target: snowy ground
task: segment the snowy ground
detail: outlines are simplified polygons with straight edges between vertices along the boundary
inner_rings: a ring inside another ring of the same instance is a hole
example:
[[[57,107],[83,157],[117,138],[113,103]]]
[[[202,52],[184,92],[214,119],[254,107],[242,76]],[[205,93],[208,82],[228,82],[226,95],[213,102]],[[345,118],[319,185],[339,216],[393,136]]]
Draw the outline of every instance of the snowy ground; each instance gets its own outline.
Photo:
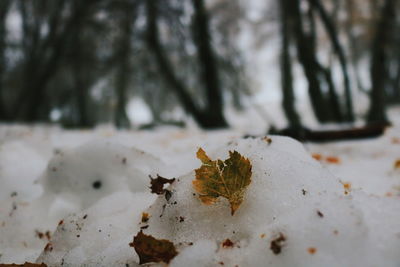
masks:
[[[288,138],[273,136],[270,144],[261,138],[243,138],[244,130],[205,132],[197,130],[164,129],[153,132],[118,132],[110,128],[101,128],[94,131],[65,131],[55,127],[0,126],[0,263],[44,262],[51,266],[99,266],[136,266],[139,261],[135,250],[129,245],[140,230],[159,239],[168,239],[177,246],[178,254],[171,262],[172,266],[399,266],[400,255],[400,109],[395,109],[390,112],[395,124],[382,137],[368,140],[322,144],[301,144]],[[214,159],[227,159],[229,150],[236,150],[249,159],[253,167],[252,180],[240,209],[232,216],[228,205],[224,199],[211,206],[204,206],[199,200],[193,188],[194,170],[201,165],[195,153],[200,146]],[[172,194],[171,199],[149,193],[150,178],[158,174],[164,177],[177,179],[170,187]],[[143,211],[151,216],[145,226],[141,221]],[[227,238],[233,243],[228,246],[224,245]]]

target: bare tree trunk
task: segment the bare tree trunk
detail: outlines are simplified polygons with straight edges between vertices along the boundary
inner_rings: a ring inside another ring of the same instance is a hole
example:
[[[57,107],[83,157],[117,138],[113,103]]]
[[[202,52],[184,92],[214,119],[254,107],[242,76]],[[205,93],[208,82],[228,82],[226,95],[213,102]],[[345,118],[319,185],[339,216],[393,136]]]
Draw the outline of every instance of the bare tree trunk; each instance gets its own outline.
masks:
[[[347,0],[346,2],[345,0],[347,12],[347,18],[345,26],[344,26],[346,34],[348,39],[350,52],[350,58],[353,72],[355,77],[358,90],[362,92],[367,92],[361,78],[358,66],[358,61],[360,53],[358,48],[357,45],[357,41],[354,35],[353,29],[354,19],[355,6],[354,5],[354,0]]]
[[[185,110],[191,114],[196,120],[196,121],[200,120],[200,113],[197,108],[194,102],[186,90],[183,84],[174,73],[173,68],[166,56],[164,52],[159,38],[158,19],[158,0],[146,0],[147,20],[147,42],[153,53],[163,76],[165,80],[170,87],[175,91]]]
[[[89,92],[90,82],[87,80],[91,78],[85,77],[89,74],[86,73],[87,64],[84,53],[81,49],[87,44],[84,44],[82,38],[84,26],[83,23],[85,16],[80,16],[75,19],[75,25],[73,30],[71,46],[73,51],[72,54],[72,70],[75,90],[76,110],[76,126],[79,127],[85,128],[93,126],[93,124],[90,118],[88,106],[89,102]],[[78,12],[78,10],[86,8],[85,4],[79,0],[75,0],[73,3],[73,13]]]
[[[337,122],[341,122],[343,121],[343,117],[339,101],[339,97],[336,91],[332,77],[331,70],[328,68],[324,68],[323,66],[319,65],[320,72],[323,74],[325,80],[328,87],[328,92],[329,96],[328,100],[332,110],[332,115],[335,121]]]
[[[304,28],[304,24],[300,8],[300,0],[294,0],[288,7],[288,12],[293,20],[293,25],[292,32],[294,33],[295,37],[298,58],[302,66],[309,85],[309,93],[314,113],[319,122],[328,122],[334,120],[330,109],[330,105],[322,92],[320,85],[320,65],[317,60],[314,42],[314,38],[315,32],[313,32],[309,35],[306,34]]]
[[[72,65],[73,71],[72,70],[73,76],[75,93],[76,107],[77,107],[76,111],[76,125],[74,126],[86,128],[92,126],[89,116],[88,104],[89,100],[89,85],[85,76],[85,71],[84,64],[80,50],[82,43],[79,37],[75,39],[74,44],[75,49],[74,57]],[[76,35],[74,36],[79,36],[79,33]]]
[[[60,1],[60,8],[55,11],[55,16],[53,16],[53,21],[57,24],[50,24],[50,31],[45,40],[41,42],[42,46],[38,50],[38,54],[33,60],[36,64],[32,67],[30,67],[30,72],[25,78],[24,76],[23,86],[17,100],[18,105],[15,112],[17,119],[27,122],[32,122],[37,120],[38,118],[39,111],[46,96],[45,92],[48,84],[57,71],[63,55],[66,49],[66,45],[69,39],[74,32],[76,24],[80,17],[85,15],[89,7],[96,2],[93,0],[88,0],[84,2],[85,4],[85,8],[81,8],[72,14],[65,24],[61,31],[58,18],[61,13],[63,5],[66,1]],[[28,59],[27,65],[30,64]],[[48,50],[43,48],[48,48]]]
[[[348,121],[354,121],[354,114],[353,109],[351,92],[350,85],[350,81],[348,73],[347,61],[345,55],[343,48],[339,41],[338,37],[338,33],[334,24],[329,16],[326,11],[320,0],[309,0],[310,4],[318,11],[322,22],[327,32],[332,44],[336,54],[337,54],[341,66],[344,82],[345,98],[346,110],[345,115],[346,113],[345,120]]]
[[[6,65],[5,59],[6,41],[6,18],[10,7],[11,1],[9,0],[4,0],[0,1],[0,121],[4,121],[8,119],[8,115],[7,110],[4,99],[3,93],[4,87],[3,89],[4,83],[4,76]]]
[[[393,92],[393,98],[395,103],[400,103],[400,48],[397,48],[398,51],[396,52],[398,53],[397,58],[397,71],[393,78],[392,84]]]
[[[186,111],[194,117],[201,127],[206,128],[214,128],[225,127],[226,125],[225,119],[220,117],[223,114],[216,114],[216,116],[212,113],[216,107],[214,106],[221,101],[217,94],[217,99],[211,101],[209,106],[212,110],[200,110],[191,97],[184,85],[175,74],[172,65],[165,54],[159,38],[158,21],[158,8],[159,0],[146,0],[147,22],[147,43],[153,53],[163,76],[166,82],[170,87],[177,94],[178,98]],[[212,92],[207,91],[207,96],[215,96]],[[208,73],[203,75],[209,75]]]
[[[194,27],[195,31],[193,33],[196,47],[197,47],[199,61],[201,66],[201,77],[206,90],[207,104],[207,114],[206,118],[208,126],[212,128],[217,127],[226,127],[227,124],[223,114],[223,101],[222,92],[219,79],[217,63],[211,45],[211,36],[209,26],[209,20],[207,12],[205,9],[203,0],[192,0],[194,8]]]
[[[280,59],[281,71],[281,84],[283,95],[283,101],[282,103],[284,111],[289,123],[289,128],[301,128],[301,122],[295,107],[295,99],[293,87],[293,80],[292,67],[290,55],[290,25],[289,17],[287,13],[288,4],[291,4],[286,0],[278,0],[280,5],[281,25],[281,55]]]
[[[125,7],[124,6],[121,15],[120,13],[121,18],[119,22],[120,24],[120,29],[121,29],[119,42],[120,46],[116,50],[116,58],[119,63],[116,75],[116,84],[117,100],[114,121],[116,128],[130,128],[130,122],[126,112],[127,89],[129,85],[129,77],[131,74],[131,68],[130,59],[131,55],[132,27],[136,18],[136,8],[133,2],[128,0]]]
[[[387,85],[388,74],[387,71],[387,44],[389,43],[392,36],[396,18],[396,5],[395,7],[396,0],[385,0],[384,5],[381,12],[381,16],[376,26],[376,32],[372,47],[371,80],[372,78],[372,90],[370,96],[370,106],[368,116],[368,121],[376,123],[385,123],[388,121],[386,113],[385,89]]]

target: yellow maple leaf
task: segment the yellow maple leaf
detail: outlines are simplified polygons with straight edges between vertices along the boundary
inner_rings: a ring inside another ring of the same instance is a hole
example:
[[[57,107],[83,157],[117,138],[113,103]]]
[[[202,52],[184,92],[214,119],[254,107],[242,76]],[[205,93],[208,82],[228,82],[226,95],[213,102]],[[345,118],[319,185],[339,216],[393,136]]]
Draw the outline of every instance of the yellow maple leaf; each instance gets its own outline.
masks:
[[[249,160],[236,151],[229,151],[229,158],[224,161],[218,159],[214,161],[209,158],[204,150],[200,148],[197,153],[197,157],[203,163],[201,167],[195,170],[196,178],[193,182],[194,189],[199,193],[200,200],[205,204],[209,205],[215,203],[218,197],[222,197],[227,198],[231,206],[231,214],[233,215],[240,205],[242,203],[246,187],[251,183],[252,167]]]

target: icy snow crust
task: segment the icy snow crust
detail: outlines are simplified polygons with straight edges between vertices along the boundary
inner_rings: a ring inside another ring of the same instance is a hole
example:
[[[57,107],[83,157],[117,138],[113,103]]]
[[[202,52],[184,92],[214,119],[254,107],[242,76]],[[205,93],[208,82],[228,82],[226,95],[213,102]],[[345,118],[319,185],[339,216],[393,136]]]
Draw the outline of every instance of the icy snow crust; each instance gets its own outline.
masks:
[[[333,167],[317,162],[301,144],[289,138],[273,136],[270,144],[261,138],[241,138],[239,134],[230,132],[201,133],[166,130],[160,133],[117,133],[108,129],[97,130],[96,134],[85,132],[72,133],[54,129],[49,130],[12,127],[4,128],[0,134],[2,142],[0,153],[1,174],[0,205],[0,263],[44,262],[50,266],[138,266],[138,256],[129,244],[142,227],[145,234],[172,241],[180,253],[171,261],[170,266],[280,266],[397,266],[400,261],[400,199],[397,193],[388,198],[383,193],[399,185],[400,172],[389,166],[384,176],[367,178],[371,180],[381,179],[382,184],[375,193],[369,186],[366,192],[362,187],[367,184],[344,163]],[[223,199],[210,206],[202,204],[192,186],[194,171],[201,163],[194,155],[200,145],[212,159],[227,159],[229,151],[236,150],[251,161],[253,174],[243,202],[235,214],[231,217],[229,203]],[[177,179],[168,189],[173,193],[170,199],[149,193],[149,176],[157,175]],[[270,243],[282,234],[285,238],[280,253],[274,253]],[[308,145],[310,152],[327,153],[325,146]],[[51,239],[39,238],[37,232],[51,231]],[[142,212],[150,213],[149,223],[141,223]],[[233,242],[232,248],[221,245],[227,238]],[[353,184],[351,188],[343,187],[343,177]],[[391,158],[396,156],[396,150],[391,150]],[[353,144],[353,151],[357,151],[357,144]]]

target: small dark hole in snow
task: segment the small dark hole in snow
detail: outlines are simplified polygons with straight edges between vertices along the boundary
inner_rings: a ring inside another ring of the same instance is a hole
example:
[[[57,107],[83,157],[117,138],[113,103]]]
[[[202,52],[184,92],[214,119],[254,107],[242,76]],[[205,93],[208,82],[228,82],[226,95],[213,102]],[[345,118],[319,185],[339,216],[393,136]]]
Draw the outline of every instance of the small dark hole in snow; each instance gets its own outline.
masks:
[[[92,185],[94,189],[100,189],[102,185],[102,182],[98,180],[94,182],[93,183]]]
[[[168,190],[165,190],[165,197],[166,201],[170,201],[169,200],[172,196],[172,192]]]

